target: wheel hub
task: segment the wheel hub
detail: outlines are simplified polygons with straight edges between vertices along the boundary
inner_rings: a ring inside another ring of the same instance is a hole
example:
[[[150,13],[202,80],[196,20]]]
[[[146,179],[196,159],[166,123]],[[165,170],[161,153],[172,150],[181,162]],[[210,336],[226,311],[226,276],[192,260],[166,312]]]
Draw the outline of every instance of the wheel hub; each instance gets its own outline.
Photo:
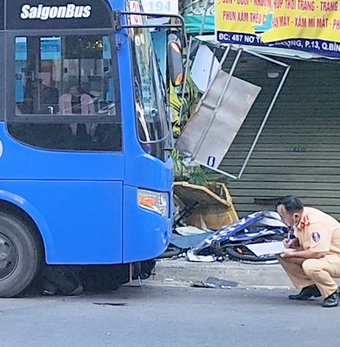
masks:
[[[0,234],[0,279],[2,279],[10,275],[16,266],[18,260],[18,256],[16,248],[9,238],[8,238],[2,234]]]

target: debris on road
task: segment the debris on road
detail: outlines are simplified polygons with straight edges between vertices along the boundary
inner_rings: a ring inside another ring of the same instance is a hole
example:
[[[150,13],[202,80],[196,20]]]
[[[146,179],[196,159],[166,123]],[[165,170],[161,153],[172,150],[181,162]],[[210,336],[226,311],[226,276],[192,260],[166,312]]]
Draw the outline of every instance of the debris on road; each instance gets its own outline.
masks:
[[[208,277],[206,281],[196,281],[191,284],[192,287],[215,288],[219,288],[224,289],[228,288],[235,287],[238,285],[238,282],[221,279],[214,277]]]

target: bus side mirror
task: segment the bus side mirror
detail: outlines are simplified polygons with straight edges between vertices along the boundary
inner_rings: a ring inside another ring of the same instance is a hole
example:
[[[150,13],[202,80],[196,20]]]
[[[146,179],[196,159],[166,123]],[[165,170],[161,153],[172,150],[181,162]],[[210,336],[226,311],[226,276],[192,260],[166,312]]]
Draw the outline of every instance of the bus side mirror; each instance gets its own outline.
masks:
[[[182,50],[181,43],[178,37],[174,34],[170,34],[168,37],[168,50],[167,54],[168,58],[168,69],[171,82],[174,87],[178,87],[182,84],[184,71],[183,67],[183,63]]]

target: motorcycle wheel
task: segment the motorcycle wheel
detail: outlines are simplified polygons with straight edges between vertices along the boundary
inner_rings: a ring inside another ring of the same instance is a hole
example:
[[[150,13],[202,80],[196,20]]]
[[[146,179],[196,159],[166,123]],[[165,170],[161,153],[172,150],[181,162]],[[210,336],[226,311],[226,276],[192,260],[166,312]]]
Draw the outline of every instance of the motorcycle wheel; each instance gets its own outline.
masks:
[[[250,251],[250,250],[243,246],[235,246],[233,247],[227,247],[224,249],[227,254],[231,260],[237,260],[255,262],[263,262],[277,260],[277,257],[274,255],[268,255],[260,257],[258,257]]]

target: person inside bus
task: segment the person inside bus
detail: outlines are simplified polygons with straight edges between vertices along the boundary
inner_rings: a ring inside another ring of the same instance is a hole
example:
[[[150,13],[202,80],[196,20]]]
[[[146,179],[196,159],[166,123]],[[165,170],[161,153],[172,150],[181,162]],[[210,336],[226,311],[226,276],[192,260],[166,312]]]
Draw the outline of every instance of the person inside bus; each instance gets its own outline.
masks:
[[[72,85],[69,89],[68,93],[62,95],[59,99],[59,110],[60,114],[67,115],[95,115],[95,109],[93,100],[88,94],[84,93],[78,85]],[[74,136],[85,139],[89,137],[93,138],[97,125],[98,124],[89,123],[83,124],[71,123],[70,126],[73,137]]]
[[[41,78],[37,78],[32,81],[28,78],[25,89],[25,99],[24,103],[20,106],[20,112],[24,114],[54,114],[58,112],[58,107],[59,93],[58,89],[52,86],[48,86]]]

